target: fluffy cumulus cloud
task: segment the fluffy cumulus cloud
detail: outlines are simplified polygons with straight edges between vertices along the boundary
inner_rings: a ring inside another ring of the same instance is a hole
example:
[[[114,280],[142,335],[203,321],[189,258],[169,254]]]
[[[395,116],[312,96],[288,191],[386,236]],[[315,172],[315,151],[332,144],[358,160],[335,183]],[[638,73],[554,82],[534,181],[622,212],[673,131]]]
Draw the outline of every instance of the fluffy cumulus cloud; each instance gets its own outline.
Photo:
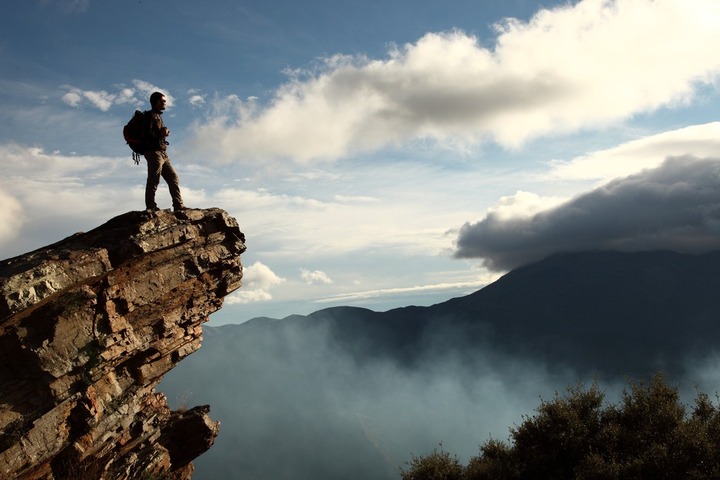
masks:
[[[272,298],[270,290],[274,287],[286,281],[277,275],[266,265],[261,262],[257,261],[251,265],[244,268],[243,275],[243,288],[237,292],[227,297],[226,301],[229,305],[271,300]]]
[[[502,197],[498,204],[488,209],[489,214],[495,218],[502,221],[518,218],[526,218],[532,216],[548,209],[553,208],[569,200],[564,197],[543,197],[531,192],[521,191],[517,191],[514,195]]]
[[[503,215],[491,210],[481,221],[465,224],[459,231],[455,256],[461,258],[481,258],[487,267],[496,270],[508,270],[561,251],[578,251],[594,249],[607,249],[628,251],[666,249],[690,253],[698,253],[720,248],[720,158],[701,159],[685,156],[668,158],[661,166],[624,178],[615,180],[552,208],[525,216],[515,215]]]
[[[136,79],[132,81],[132,86],[121,85],[117,86],[113,91],[99,90],[86,90],[70,85],[64,85],[60,88],[65,92],[61,97],[63,102],[72,107],[78,108],[87,105],[98,109],[102,111],[107,111],[115,105],[131,105],[139,107],[148,103],[150,95],[155,91],[159,91],[164,93],[168,101],[168,106],[171,107],[175,101],[174,97],[165,90],[150,83],[145,81]]]
[[[244,102],[236,97],[217,99],[223,105],[206,123],[197,126],[196,146],[215,149],[220,158],[259,156],[291,157],[304,162],[318,158],[330,159],[353,153],[424,138],[461,147],[490,139],[509,147],[517,146],[534,137],[606,125],[645,111],[691,102],[699,85],[712,84],[720,71],[720,58],[714,50],[720,39],[720,4],[714,0],[583,0],[576,3],[538,12],[528,23],[509,19],[498,25],[496,43],[491,47],[482,46],[477,38],[460,31],[427,34],[414,43],[392,48],[385,60],[340,56],[327,58],[323,66],[312,72],[295,72],[267,106],[260,106],[254,98]]]
[[[332,284],[333,280],[324,272],[319,270],[311,271],[302,268],[300,273],[302,281],[308,284]]]
[[[196,107],[202,107],[206,102],[205,95],[201,94],[201,92],[196,89],[191,89],[187,91],[188,98],[188,102],[191,106]]]

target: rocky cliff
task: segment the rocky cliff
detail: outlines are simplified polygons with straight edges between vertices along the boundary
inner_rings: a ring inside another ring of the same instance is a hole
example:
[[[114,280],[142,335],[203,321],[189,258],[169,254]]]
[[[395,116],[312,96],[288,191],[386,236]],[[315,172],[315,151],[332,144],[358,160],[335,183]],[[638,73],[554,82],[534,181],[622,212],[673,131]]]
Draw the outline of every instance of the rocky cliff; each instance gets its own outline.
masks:
[[[207,405],[181,411],[170,411],[164,395],[154,391],[162,376],[188,355],[201,347],[201,324],[222,305],[224,296],[241,286],[242,270],[240,255],[245,250],[244,237],[236,221],[221,209],[189,210],[182,212],[128,212],[89,232],[79,233],[54,244],[0,263],[0,479],[86,479],[191,478],[193,467],[191,461],[211,446],[220,426],[209,417]]]

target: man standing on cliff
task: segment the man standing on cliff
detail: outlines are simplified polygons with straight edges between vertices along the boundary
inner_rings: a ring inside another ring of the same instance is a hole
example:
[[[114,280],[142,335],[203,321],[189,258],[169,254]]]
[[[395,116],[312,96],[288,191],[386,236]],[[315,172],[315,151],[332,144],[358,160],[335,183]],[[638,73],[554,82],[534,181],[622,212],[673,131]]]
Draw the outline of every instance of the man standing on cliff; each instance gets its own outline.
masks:
[[[147,146],[144,156],[147,161],[148,172],[145,195],[145,203],[148,210],[155,211],[159,209],[155,201],[155,196],[161,175],[168,185],[172,201],[174,211],[185,210],[179,186],[179,178],[171,163],[166,151],[168,143],[166,139],[170,133],[169,129],[164,126],[162,115],[166,107],[166,96],[160,92],[154,92],[150,97],[151,110],[149,113],[149,128]]]

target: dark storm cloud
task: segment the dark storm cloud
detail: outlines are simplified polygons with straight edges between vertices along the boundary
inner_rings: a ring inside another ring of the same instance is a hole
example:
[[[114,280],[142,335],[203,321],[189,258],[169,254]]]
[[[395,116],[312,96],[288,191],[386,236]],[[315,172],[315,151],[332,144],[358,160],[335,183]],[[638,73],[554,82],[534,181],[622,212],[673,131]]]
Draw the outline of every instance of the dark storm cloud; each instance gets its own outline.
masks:
[[[599,249],[630,251],[667,249],[687,253],[698,253],[720,248],[720,160],[686,157],[669,157],[660,167],[614,181],[551,209],[526,218],[505,219],[492,212],[477,223],[467,223],[461,227],[456,242],[455,256],[459,258],[481,258],[487,267],[496,270],[508,270],[543,258],[553,253]]]

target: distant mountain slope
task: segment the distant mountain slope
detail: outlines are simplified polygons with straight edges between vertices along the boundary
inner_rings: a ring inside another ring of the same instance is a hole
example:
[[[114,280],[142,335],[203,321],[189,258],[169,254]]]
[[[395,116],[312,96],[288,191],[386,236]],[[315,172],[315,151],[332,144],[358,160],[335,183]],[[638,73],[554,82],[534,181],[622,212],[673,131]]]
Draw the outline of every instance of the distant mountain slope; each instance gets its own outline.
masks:
[[[678,373],[682,368],[681,361],[689,356],[703,356],[720,344],[720,252],[692,256],[663,251],[634,253],[600,252],[561,254],[511,272],[494,283],[469,296],[455,299],[429,308],[428,316],[452,316],[467,327],[474,322],[488,322],[490,329],[485,338],[515,353],[523,353],[539,359],[612,375],[626,374],[646,375],[659,368]]]
[[[411,363],[417,354],[427,348],[462,351],[488,347],[512,354],[609,376],[635,375],[645,376],[659,369],[677,373],[682,369],[682,360],[688,356],[703,355],[720,344],[720,251],[701,255],[686,255],[665,251],[632,253],[594,252],[558,254],[536,263],[512,271],[494,283],[472,294],[428,307],[405,307],[383,312],[351,307],[336,307],[318,311],[305,317],[296,315],[274,323],[267,328],[281,328],[290,322],[301,324],[322,322],[328,326],[335,341],[361,360],[367,356],[387,355]]]

